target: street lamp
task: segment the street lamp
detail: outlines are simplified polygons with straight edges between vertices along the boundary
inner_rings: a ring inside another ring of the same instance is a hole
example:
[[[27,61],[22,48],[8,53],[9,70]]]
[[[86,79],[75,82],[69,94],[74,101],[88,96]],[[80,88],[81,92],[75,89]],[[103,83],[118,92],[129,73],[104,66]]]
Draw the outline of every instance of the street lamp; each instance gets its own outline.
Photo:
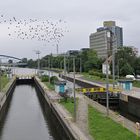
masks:
[[[82,72],[82,58],[80,58],[80,75]]]
[[[1,77],[2,79],[1,75],[2,77],[1,73],[2,75],[1,70],[1,57],[0,60],[0,93],[2,88],[2,87],[1,83],[2,85],[2,80]]]
[[[75,87],[75,57],[73,57],[73,84],[74,98],[74,121],[76,121],[76,100]]]
[[[64,53],[64,76],[65,78],[64,78],[66,82],[66,56]]]
[[[109,116],[109,76],[108,72],[109,68],[108,57],[108,52],[109,44],[109,40],[108,39],[110,39],[111,35],[109,31],[107,31],[107,53],[106,64],[106,106],[107,116]]]
[[[35,50],[35,52],[37,55],[38,61],[38,65],[37,69],[38,69],[37,73],[39,74],[40,66],[40,58],[39,60],[40,56],[40,52],[41,53],[39,50]]]
[[[51,54],[49,57],[49,62],[48,60],[49,64],[49,84],[50,82],[50,77],[51,65]]]
[[[112,68],[113,82],[113,90],[115,86],[114,80],[115,82],[115,55],[114,57],[115,53],[114,51],[115,51],[114,47],[112,43],[116,41],[114,40],[115,41],[112,40],[113,38],[114,33],[110,30],[107,30],[107,52],[106,67],[106,102],[107,116],[109,115],[109,75],[108,70],[109,72],[109,68],[108,57],[109,59],[108,55],[110,54],[108,54],[111,48],[112,50]]]

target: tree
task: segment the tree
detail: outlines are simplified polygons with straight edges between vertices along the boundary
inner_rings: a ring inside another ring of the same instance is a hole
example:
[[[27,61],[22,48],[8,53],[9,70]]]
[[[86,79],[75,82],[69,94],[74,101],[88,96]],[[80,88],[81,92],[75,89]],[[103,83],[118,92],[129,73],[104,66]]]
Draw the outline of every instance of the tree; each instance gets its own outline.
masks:
[[[140,57],[137,57],[135,60],[134,65],[134,69],[135,75],[140,75]]]
[[[27,63],[28,62],[27,58],[22,58],[22,63]]]
[[[86,56],[87,58],[86,62],[84,64],[84,69],[87,73],[89,70],[96,69],[101,69],[101,65],[102,67],[101,62],[101,61],[98,57],[96,51],[92,50],[90,50],[87,52],[87,56]]]
[[[14,63],[13,62],[13,60],[9,59],[8,62],[10,64]]]
[[[137,58],[135,54],[132,49],[133,48],[127,47],[123,47],[119,48],[119,50],[116,54],[115,59],[116,57],[116,62],[115,62],[117,66],[119,63],[119,75],[122,76],[126,76],[128,74],[135,74],[135,61]]]

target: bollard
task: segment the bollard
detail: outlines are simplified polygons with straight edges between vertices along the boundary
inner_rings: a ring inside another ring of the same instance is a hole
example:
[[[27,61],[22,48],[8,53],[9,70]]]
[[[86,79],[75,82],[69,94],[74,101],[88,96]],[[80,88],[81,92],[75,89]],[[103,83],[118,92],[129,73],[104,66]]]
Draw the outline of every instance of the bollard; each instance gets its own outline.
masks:
[[[139,133],[138,132],[140,128],[140,123],[138,122],[136,122],[136,139],[138,139]]]

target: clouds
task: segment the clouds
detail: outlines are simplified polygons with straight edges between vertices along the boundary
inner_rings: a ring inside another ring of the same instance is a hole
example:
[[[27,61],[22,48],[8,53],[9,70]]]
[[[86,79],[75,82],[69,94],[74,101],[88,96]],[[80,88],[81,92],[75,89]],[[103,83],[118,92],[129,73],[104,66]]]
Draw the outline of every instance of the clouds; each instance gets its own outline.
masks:
[[[42,20],[49,18],[49,19],[54,20],[62,19],[67,21],[67,25],[70,32],[63,38],[59,45],[60,50],[61,52],[66,51],[69,49],[78,49],[82,47],[89,47],[89,34],[96,31],[96,28],[101,27],[104,20],[115,20],[118,26],[122,26],[124,30],[124,44],[129,45],[134,45],[139,48],[140,40],[139,42],[140,31],[139,27],[140,21],[139,16],[140,10],[139,8],[140,4],[140,0],[119,0],[115,1],[109,0],[72,0],[70,1],[62,0],[10,0],[2,1],[0,5],[1,13],[7,16],[12,17],[14,16],[23,19],[36,18]],[[0,49],[3,53],[7,52],[10,56],[12,54],[16,56],[19,55],[19,56],[30,57],[34,56],[34,52],[32,52],[32,48],[37,47],[34,49],[40,49],[43,55],[47,54],[51,52],[56,53],[55,47],[50,45],[42,47],[45,45],[41,42],[36,44],[36,41],[20,41],[16,39],[12,40],[7,37],[6,35],[7,30],[5,30],[5,25],[0,25],[0,43],[5,45],[0,45]],[[25,51],[24,53],[18,49],[19,45],[21,49]]]

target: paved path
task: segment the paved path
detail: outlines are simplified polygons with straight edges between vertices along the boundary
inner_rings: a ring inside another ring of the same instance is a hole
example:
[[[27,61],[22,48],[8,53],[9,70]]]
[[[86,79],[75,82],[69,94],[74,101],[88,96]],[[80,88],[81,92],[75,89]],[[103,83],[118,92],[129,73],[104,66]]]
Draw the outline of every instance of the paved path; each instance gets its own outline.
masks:
[[[78,105],[76,117],[76,122],[78,126],[81,130],[88,138],[89,140],[93,140],[93,138],[89,135],[88,124],[88,104],[84,97],[85,96],[79,95],[78,98],[79,96]]]

